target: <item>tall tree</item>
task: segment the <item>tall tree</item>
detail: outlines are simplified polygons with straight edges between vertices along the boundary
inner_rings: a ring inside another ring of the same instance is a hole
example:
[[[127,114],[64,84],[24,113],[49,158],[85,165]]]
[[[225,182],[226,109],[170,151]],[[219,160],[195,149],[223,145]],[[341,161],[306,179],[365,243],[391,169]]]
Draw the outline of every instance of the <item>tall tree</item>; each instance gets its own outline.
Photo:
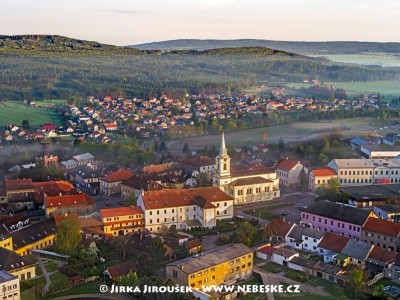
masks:
[[[247,246],[251,246],[252,243],[257,232],[257,229],[253,226],[247,221],[242,221],[244,222],[241,222],[236,232],[237,236],[237,242],[245,244]]]
[[[364,280],[364,275],[362,269],[358,268],[356,268],[352,270],[349,275],[349,288],[354,299],[359,299],[360,294],[361,296]]]
[[[80,225],[78,220],[73,218],[69,215],[62,219],[56,231],[55,248],[61,253],[68,255],[73,255],[76,253],[78,246],[81,242],[82,238],[80,231]]]

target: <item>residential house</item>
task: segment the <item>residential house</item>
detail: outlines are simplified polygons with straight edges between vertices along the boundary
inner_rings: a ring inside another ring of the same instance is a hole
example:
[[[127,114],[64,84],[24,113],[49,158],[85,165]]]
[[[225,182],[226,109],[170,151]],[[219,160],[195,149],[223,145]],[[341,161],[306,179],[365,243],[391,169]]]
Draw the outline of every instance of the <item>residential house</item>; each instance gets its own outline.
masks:
[[[184,229],[189,229],[197,227],[203,227],[212,228],[216,225],[217,220],[225,219],[229,219],[233,217],[233,198],[223,192],[216,187],[205,187],[200,188],[173,190],[149,191],[140,196],[137,202],[142,208],[145,214],[145,228],[151,232],[156,232],[160,230],[163,225],[168,227],[175,226],[177,230]]]
[[[161,176],[169,175],[180,176],[182,175],[182,170],[181,166],[177,163],[176,162],[173,162],[169,163],[153,165],[149,165],[144,167],[143,170],[144,173],[156,173]]]
[[[138,206],[134,206],[132,207],[121,207],[117,208],[101,209],[100,213],[104,227],[104,231],[105,235],[109,237],[111,236],[126,235],[130,233],[137,232],[144,232],[145,222],[144,218],[144,214],[142,208]]]
[[[341,255],[339,255],[334,258],[334,262],[338,265],[345,266],[349,264],[351,265],[355,265],[364,269],[365,265],[365,261],[371,252],[374,246],[370,244],[364,243],[364,242],[351,239],[350,238],[346,245],[341,252]]]
[[[376,214],[378,218],[395,222],[399,223],[400,221],[400,206],[396,205],[383,205],[378,207],[376,206],[375,205],[373,210],[375,214]]]
[[[194,240],[190,240],[186,242],[185,243],[185,247],[188,253],[191,254],[197,254],[203,252],[202,242],[201,239],[192,239]]]
[[[275,242],[279,243],[283,243],[287,241],[287,238],[289,234],[293,229],[296,225],[297,224],[287,222],[280,219],[276,218],[271,220],[268,226],[270,226],[272,235],[270,237],[270,242],[275,243]]]
[[[376,218],[369,218],[362,227],[362,231],[361,240],[366,243],[374,245],[378,247],[392,251],[400,252],[400,223],[385,220]]]
[[[83,153],[85,154],[76,155],[71,158],[75,161],[76,161],[78,166],[86,165],[91,164],[92,164],[94,160],[94,156],[92,154],[88,153]]]
[[[125,262],[107,267],[107,268],[104,272],[104,273],[112,282],[116,283],[120,281],[122,277],[127,276],[128,276],[130,272],[132,272],[136,273],[137,269],[136,265],[131,261],[127,261]]]
[[[323,167],[323,168],[314,169],[309,172],[309,186],[310,190],[315,191],[319,188],[328,185],[331,180],[337,178],[337,173],[331,168],[327,167]]]
[[[286,242],[287,246],[289,246],[298,250],[302,250],[310,252],[317,252],[317,247],[324,234],[323,232],[310,228],[302,227],[295,225],[286,238]]]
[[[303,169],[303,165],[299,161],[291,159],[285,159],[280,161],[277,165],[276,170],[277,168],[277,174],[279,178],[279,182],[281,186],[287,186],[285,187],[295,186],[297,187],[299,183],[300,173]]]
[[[35,264],[27,259],[19,255],[11,250],[0,247],[0,271],[5,271],[9,273],[18,277],[22,281],[36,277],[35,268]]]
[[[216,167],[215,163],[212,159],[207,156],[199,156],[201,157],[193,158],[187,158],[182,160],[181,162],[184,167],[193,174],[193,172],[204,173],[212,175],[215,171]]]
[[[92,190],[93,191],[98,190],[100,185],[99,183],[99,179],[104,176],[103,175],[99,170],[94,169],[90,167],[83,167],[75,173],[75,182],[80,186],[85,187]]]
[[[273,251],[272,256],[272,262],[274,262],[280,265],[287,266],[289,261],[295,257],[299,257],[299,252],[297,252],[288,248],[284,247],[282,248],[278,248]]]
[[[318,245],[316,254],[323,257],[324,264],[325,263],[329,263],[333,261],[333,258],[340,254],[346,245],[349,240],[349,238],[344,236],[339,235],[328,232],[326,232]]]
[[[376,218],[376,215],[371,211],[367,211],[348,206],[342,204],[338,204],[325,200],[316,202],[305,208],[301,208],[301,224],[323,232],[329,232],[357,239],[357,240],[361,238],[361,230],[368,218]]]
[[[121,170],[109,173],[109,174],[99,179],[100,185],[100,192],[101,192],[107,195],[112,195],[121,193],[121,183],[134,175],[133,171],[128,170],[124,169],[126,170]]]
[[[84,193],[80,193],[73,195],[49,196],[45,196],[44,201],[45,207],[44,206],[46,217],[53,217],[54,215],[75,213],[79,215],[88,215],[96,211],[96,203],[94,199]]]
[[[272,259],[272,255],[276,248],[272,246],[266,245],[267,246],[260,247],[256,252],[256,256],[264,260],[271,261]]]
[[[249,248],[242,244],[236,244],[231,246],[215,249],[205,253],[201,256],[195,257],[190,257],[166,264],[166,278],[169,279],[182,286],[188,286],[194,288],[201,288],[202,286],[219,285],[230,285],[240,280],[244,280],[252,276],[253,266],[253,251]]]
[[[26,209],[34,209],[34,194],[35,190],[31,179],[22,179],[10,180],[6,179],[5,185],[8,204],[10,209],[14,211],[18,211]]]
[[[387,267],[394,264],[396,260],[397,252],[384,249],[383,248],[373,247],[372,251],[370,253],[365,262],[365,267],[369,272],[371,277],[373,277],[379,274],[383,275],[385,267]]]
[[[156,173],[144,173],[140,174],[134,175],[121,183],[121,195],[122,199],[126,199],[132,195],[136,197],[136,200],[143,192],[160,190],[165,189],[164,185],[161,183],[163,178]]]

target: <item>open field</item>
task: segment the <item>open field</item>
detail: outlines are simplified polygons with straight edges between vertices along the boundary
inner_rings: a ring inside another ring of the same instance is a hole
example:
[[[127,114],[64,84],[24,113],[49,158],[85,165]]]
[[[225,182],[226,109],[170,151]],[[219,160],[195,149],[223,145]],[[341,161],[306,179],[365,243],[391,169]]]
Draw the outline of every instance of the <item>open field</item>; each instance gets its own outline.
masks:
[[[61,124],[61,119],[53,109],[37,108],[27,106],[25,103],[17,101],[4,101],[0,103],[0,126],[3,126],[7,124],[14,123],[20,126],[24,119],[28,120],[31,125],[38,125],[50,122],[52,123]]]
[[[394,97],[400,97],[400,81],[373,81],[369,82],[325,82],[332,85],[336,88],[341,88],[345,90],[347,95],[351,97],[357,96],[361,94],[380,93],[385,96],[386,100],[390,102]],[[295,89],[307,88],[313,86],[308,83],[284,83],[287,87]]]
[[[66,100],[64,99],[53,99],[49,100],[36,100],[34,101],[36,105],[62,105],[66,103]]]
[[[367,53],[363,54],[340,54],[318,55],[309,55],[312,57],[321,57],[326,58],[334,62],[338,62],[355,64],[364,65],[379,65],[383,67],[400,67],[400,56],[396,55],[393,55],[385,53]]]
[[[268,137],[267,143],[278,143],[281,136],[285,142],[301,142],[318,138],[345,126],[351,130],[342,131],[343,137],[351,137],[363,134],[366,134],[374,129],[374,123],[375,119],[371,118],[354,118],[352,119],[335,120],[331,122],[320,122],[316,123],[308,122],[296,122],[284,125],[265,127],[225,133],[225,137],[227,145],[236,147],[251,146],[258,143],[262,143],[261,134],[267,133]],[[198,149],[202,149],[206,146],[209,148],[216,145],[217,149],[220,145],[220,135],[208,135],[210,136],[197,137],[171,141],[167,143],[168,150],[174,152],[181,152],[186,141],[190,150]]]

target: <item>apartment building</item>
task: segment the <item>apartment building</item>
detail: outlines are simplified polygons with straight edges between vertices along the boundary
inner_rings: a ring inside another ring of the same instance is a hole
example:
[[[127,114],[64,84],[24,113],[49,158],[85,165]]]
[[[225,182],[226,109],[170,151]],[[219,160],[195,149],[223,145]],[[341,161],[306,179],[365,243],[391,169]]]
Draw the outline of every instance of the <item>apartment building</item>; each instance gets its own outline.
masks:
[[[362,228],[362,235],[361,239],[366,243],[374,245],[374,246],[393,251],[400,252],[400,223],[393,222],[386,220],[375,218],[369,218],[365,223]]]
[[[296,186],[300,183],[299,182],[300,173],[303,168],[303,166],[300,162],[300,161],[289,159],[284,159],[277,164],[277,175],[279,178],[279,182],[281,186],[285,186],[287,187],[292,186]]]
[[[104,228],[104,232],[107,237],[113,236],[117,236],[126,235],[130,233],[137,232],[143,232],[145,223],[144,218],[144,213],[141,207],[137,206],[132,207],[123,207],[115,208],[101,209],[100,212],[101,217]]]
[[[197,257],[190,257],[170,263],[166,265],[166,278],[172,280],[176,283],[182,286],[189,286],[193,288],[201,288],[202,286],[219,285],[229,285],[241,280],[247,279],[252,275],[253,269],[253,250],[242,244],[237,244],[220,249],[214,250]]]
[[[310,171],[309,176],[309,188],[313,191],[317,190],[317,189],[329,184],[330,180],[337,178],[337,176],[336,171],[331,168],[327,167],[322,167],[324,168],[315,169]]]

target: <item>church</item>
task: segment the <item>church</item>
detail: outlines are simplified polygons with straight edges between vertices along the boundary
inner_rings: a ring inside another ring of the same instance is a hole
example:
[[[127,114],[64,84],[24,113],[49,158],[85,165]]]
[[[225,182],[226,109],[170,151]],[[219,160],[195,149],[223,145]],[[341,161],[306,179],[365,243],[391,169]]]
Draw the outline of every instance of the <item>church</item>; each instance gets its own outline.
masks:
[[[240,204],[272,200],[272,199],[280,197],[279,182],[275,168],[268,168],[263,166],[250,168],[248,167],[231,167],[231,160],[226,147],[224,133],[222,133],[221,147],[220,148],[219,154],[216,158],[216,169],[213,178],[213,185],[218,187],[233,198],[235,204]]]

